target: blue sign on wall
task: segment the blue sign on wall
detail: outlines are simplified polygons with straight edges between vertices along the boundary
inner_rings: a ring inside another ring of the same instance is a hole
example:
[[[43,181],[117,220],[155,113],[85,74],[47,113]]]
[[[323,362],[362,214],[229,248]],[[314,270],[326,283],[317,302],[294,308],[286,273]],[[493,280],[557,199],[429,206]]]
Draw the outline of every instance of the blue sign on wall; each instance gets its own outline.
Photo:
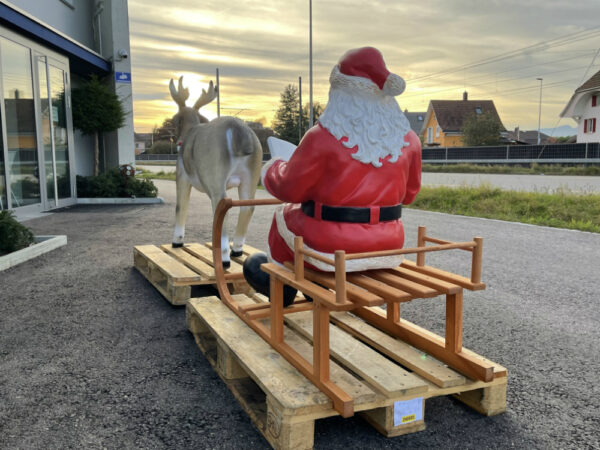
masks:
[[[131,84],[131,73],[127,72],[115,72],[115,81],[118,83],[122,83]]]

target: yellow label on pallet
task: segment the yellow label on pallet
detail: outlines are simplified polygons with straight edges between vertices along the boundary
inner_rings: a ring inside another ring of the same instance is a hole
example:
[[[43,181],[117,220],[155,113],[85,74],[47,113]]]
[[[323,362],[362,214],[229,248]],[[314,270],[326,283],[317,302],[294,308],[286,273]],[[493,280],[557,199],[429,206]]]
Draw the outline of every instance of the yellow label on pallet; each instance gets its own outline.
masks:
[[[412,415],[403,416],[401,420],[402,423],[406,423],[410,422],[415,421],[416,417],[416,415],[414,414],[410,414]]]
[[[398,426],[408,424],[419,420],[423,420],[423,397],[420,397],[405,401],[398,401],[394,403],[394,426]]]

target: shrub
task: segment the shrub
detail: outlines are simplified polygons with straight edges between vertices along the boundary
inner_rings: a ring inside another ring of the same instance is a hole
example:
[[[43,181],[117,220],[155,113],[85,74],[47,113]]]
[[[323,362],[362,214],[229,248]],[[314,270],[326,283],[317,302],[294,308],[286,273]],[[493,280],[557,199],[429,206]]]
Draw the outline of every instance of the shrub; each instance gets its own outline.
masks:
[[[157,197],[157,188],[151,180],[139,179],[121,174],[120,170],[116,168],[108,171],[97,176],[77,176],[77,197],[84,198],[145,197]]]
[[[2,255],[16,251],[29,246],[34,243],[34,235],[28,228],[17,221],[12,211],[5,210],[0,212],[0,255]]]
[[[176,153],[176,144],[165,140],[158,140],[160,141],[155,141],[153,145],[146,151],[146,154],[167,154]]]

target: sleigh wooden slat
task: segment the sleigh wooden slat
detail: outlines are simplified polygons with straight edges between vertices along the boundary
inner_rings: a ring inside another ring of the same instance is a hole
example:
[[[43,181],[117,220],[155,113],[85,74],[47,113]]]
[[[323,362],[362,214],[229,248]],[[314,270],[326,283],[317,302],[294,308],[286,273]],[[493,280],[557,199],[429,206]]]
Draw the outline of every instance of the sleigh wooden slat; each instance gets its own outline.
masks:
[[[478,283],[473,283],[469,278],[465,277],[429,266],[419,266],[414,262],[409,260],[405,260],[401,263],[401,267],[417,272],[452,283],[473,291],[481,290],[485,289],[485,283],[480,282]]]

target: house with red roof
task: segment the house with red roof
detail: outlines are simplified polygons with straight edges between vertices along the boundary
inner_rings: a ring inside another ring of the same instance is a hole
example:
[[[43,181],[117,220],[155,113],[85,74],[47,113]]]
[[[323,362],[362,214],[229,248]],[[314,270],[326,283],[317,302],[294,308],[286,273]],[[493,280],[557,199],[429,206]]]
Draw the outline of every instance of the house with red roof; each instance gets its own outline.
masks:
[[[577,140],[578,143],[592,142],[600,142],[600,71],[599,71],[577,88],[564,109],[561,113],[559,117],[570,117],[578,123]]]
[[[426,114],[422,131],[423,142],[427,146],[459,147],[464,145],[462,129],[465,122],[470,116],[490,113],[500,122],[501,130],[505,131],[504,127],[494,104],[493,100],[469,100],[467,92],[465,90],[462,100],[431,100]]]

